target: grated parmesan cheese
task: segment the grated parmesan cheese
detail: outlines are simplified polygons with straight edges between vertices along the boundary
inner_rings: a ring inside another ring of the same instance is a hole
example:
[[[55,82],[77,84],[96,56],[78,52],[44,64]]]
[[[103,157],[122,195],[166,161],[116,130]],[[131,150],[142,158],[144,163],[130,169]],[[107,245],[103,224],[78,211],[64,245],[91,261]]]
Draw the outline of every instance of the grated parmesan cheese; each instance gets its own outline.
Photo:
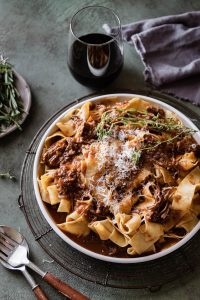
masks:
[[[90,145],[90,151],[94,152],[94,157],[97,167],[98,172],[95,177],[95,181],[91,178],[89,181],[89,185],[94,194],[98,201],[102,201],[104,205],[109,207],[111,211],[115,214],[119,211],[119,206],[120,202],[113,195],[116,188],[114,181],[118,180],[118,182],[126,182],[131,180],[130,176],[131,172],[137,169],[137,167],[134,163],[132,159],[133,154],[137,146],[148,132],[148,131],[138,129],[134,130],[130,129],[125,131],[121,129],[118,134],[118,138],[109,137],[105,137],[103,140],[95,142]],[[127,140],[127,135],[132,135],[134,138],[131,140]],[[113,174],[114,174],[114,178],[112,179]]]

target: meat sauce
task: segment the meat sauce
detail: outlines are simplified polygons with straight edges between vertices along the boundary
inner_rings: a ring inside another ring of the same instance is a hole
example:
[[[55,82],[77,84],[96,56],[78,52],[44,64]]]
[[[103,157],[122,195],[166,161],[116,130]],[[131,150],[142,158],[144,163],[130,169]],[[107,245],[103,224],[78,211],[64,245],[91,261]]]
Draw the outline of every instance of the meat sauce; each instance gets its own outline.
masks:
[[[99,237],[92,232],[87,236],[85,237],[78,237],[69,233],[67,233],[63,231],[63,233],[76,243],[83,247],[87,249],[103,255],[110,256],[122,257],[126,258],[131,257],[131,256],[127,254],[127,247],[123,248],[119,247],[111,241],[103,241],[99,239]],[[66,213],[57,213],[57,205],[53,206],[49,205],[46,202],[45,205],[50,215],[56,224],[59,224],[65,222],[66,218]]]
[[[127,254],[127,250],[128,246],[123,248],[118,246],[111,241],[109,240],[106,241],[100,240],[98,236],[96,235],[91,231],[89,235],[85,237],[78,237],[69,233],[63,232],[65,235],[76,243],[85,248],[89,250],[102,255],[115,257],[122,258],[132,258],[133,256]],[[56,224],[59,224],[65,222],[66,218],[66,213],[57,213],[57,205],[53,206],[49,205],[45,203],[46,208],[48,211],[50,215]],[[176,243],[175,239],[171,238],[166,238],[166,240],[161,244],[156,244],[156,252],[160,252],[164,249],[169,247]],[[142,254],[145,256],[152,254],[154,254],[150,252],[147,252]],[[175,233],[183,235],[185,234],[185,232],[177,232],[177,229]],[[179,231],[183,230],[179,229]]]

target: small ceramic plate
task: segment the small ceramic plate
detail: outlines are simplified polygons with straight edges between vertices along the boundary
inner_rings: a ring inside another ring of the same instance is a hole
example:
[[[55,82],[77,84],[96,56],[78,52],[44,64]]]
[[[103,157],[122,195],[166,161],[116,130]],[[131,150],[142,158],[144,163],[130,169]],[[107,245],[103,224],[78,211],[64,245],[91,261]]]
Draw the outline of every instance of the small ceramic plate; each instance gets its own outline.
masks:
[[[30,109],[31,103],[31,94],[30,89],[27,83],[23,77],[15,71],[14,72],[16,79],[16,83],[15,81],[16,87],[21,97],[24,107],[24,113],[23,113],[20,121],[19,122],[20,125],[24,122],[27,116]],[[0,133],[0,138],[4,137],[5,136],[14,131],[18,127],[15,125],[14,125],[7,127],[5,130]]]

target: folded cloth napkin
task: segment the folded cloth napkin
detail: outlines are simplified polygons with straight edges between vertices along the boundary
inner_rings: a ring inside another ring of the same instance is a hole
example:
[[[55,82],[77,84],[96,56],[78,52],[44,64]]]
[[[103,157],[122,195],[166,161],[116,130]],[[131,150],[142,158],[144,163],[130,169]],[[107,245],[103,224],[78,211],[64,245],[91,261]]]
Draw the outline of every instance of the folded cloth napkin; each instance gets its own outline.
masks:
[[[146,82],[165,92],[190,101],[197,105],[200,105],[200,11],[181,14],[150,19],[122,26],[123,39],[129,43],[134,45],[142,60],[145,66],[144,76]]]

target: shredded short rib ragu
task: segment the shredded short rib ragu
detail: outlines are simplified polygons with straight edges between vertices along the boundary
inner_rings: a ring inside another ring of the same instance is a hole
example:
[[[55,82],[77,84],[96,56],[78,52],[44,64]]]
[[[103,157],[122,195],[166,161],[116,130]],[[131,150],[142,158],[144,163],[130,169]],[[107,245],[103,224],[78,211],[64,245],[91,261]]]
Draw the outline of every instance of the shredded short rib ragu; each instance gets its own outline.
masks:
[[[95,123],[94,122],[92,123],[86,122],[82,122],[82,123],[79,128],[80,140],[83,143],[88,143],[90,140],[90,142],[96,139],[97,135],[96,137]]]
[[[147,112],[150,118],[153,116],[158,116],[158,114],[160,118],[165,118],[165,113],[163,109],[157,108],[152,106],[148,106],[150,107],[147,107]]]
[[[94,120],[91,120],[91,122],[87,122],[82,120],[79,116],[73,116],[72,119],[75,125],[76,131],[78,134],[77,139],[78,137],[78,142],[84,144],[92,141],[96,139],[97,138],[96,133],[96,124]]]
[[[93,122],[89,123],[82,120],[78,117],[74,117],[74,121],[76,126],[76,128],[79,134],[79,137],[76,142],[72,137],[67,137],[58,141],[54,143],[43,153],[42,158],[43,161],[48,167],[53,168],[57,168],[59,167],[61,163],[65,163],[73,159],[76,155],[80,154],[82,144],[85,144],[90,143],[96,138],[95,123]]]
[[[170,210],[169,201],[163,201],[161,200],[157,202],[152,206],[151,207],[148,211],[147,218],[149,221],[162,224],[166,222],[168,218]]]
[[[134,180],[134,179],[137,175],[139,171],[139,169],[135,169],[137,170],[128,170],[126,176],[120,177],[120,174],[118,173],[112,172],[112,176],[113,175],[110,179],[110,182],[106,181],[106,186],[113,189],[112,194],[113,199],[117,200],[118,203],[120,203],[124,198],[127,192],[127,190]]]
[[[72,138],[66,137],[67,138],[58,141],[54,143],[43,153],[42,158],[45,164],[51,168],[55,168],[59,167],[60,163],[64,163],[68,161],[80,152],[80,144],[75,142]]]
[[[93,201],[89,210],[86,211],[85,214],[90,223],[98,220],[102,220],[106,218],[107,217],[111,216],[111,214],[109,208],[102,203],[100,202]]]
[[[83,191],[85,187],[85,186],[81,179],[81,175],[80,164],[79,162],[77,162],[70,164],[71,163],[62,164],[58,170],[57,169],[56,175],[55,177],[58,190],[60,196],[65,197],[66,197],[73,200],[73,199],[78,197]]]
[[[141,159],[144,164],[148,164],[149,160],[150,161],[153,163],[155,163],[169,170],[170,169],[175,166],[176,161],[175,160],[175,154],[173,145],[165,143],[151,150],[145,151],[142,156]]]
[[[143,163],[148,163],[148,161],[151,161],[167,169],[172,171],[173,168],[176,168],[177,160],[176,161],[176,156],[180,154],[184,154],[190,152],[194,152],[196,157],[200,157],[200,145],[199,145],[195,143],[194,142],[193,138],[189,136],[185,136],[179,140],[172,143],[164,143],[151,150],[146,151],[143,153],[142,158]],[[175,173],[176,169],[174,169]],[[146,142],[148,142],[147,139]]]
[[[182,154],[186,153],[187,152],[194,152],[196,157],[199,158],[200,156],[200,145],[196,143],[194,143],[194,140],[192,136],[185,136],[184,138],[177,142],[176,146],[177,152],[177,153]]]
[[[170,202],[162,194],[160,188],[157,186],[156,190],[155,188],[154,196],[156,200],[155,204],[148,208],[147,217],[147,218],[149,221],[162,224],[166,222],[169,216],[170,210]]]

